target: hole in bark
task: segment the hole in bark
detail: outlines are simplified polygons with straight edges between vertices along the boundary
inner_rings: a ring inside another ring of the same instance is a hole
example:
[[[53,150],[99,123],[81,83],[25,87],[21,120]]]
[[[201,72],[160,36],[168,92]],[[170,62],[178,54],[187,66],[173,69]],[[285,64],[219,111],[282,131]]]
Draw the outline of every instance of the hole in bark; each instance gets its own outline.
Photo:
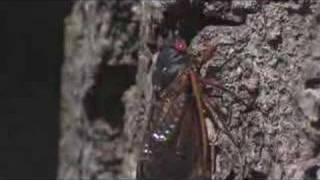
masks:
[[[305,84],[305,88],[308,89],[315,89],[320,87],[320,78],[311,78],[307,80],[306,80]]]
[[[179,3],[172,5],[169,6],[164,13],[163,12],[164,18],[162,24],[158,25],[163,28],[160,28],[160,32],[164,38],[168,34],[168,32],[177,30],[182,38],[185,39],[188,44],[192,38],[200,28],[200,7],[198,6],[193,5],[187,1],[180,1]]]
[[[320,178],[319,175],[320,177],[320,166],[316,165],[314,166],[313,166],[307,169],[304,173],[304,179],[307,180],[316,180]]]
[[[317,15],[316,15],[315,19],[318,25],[320,22],[320,14],[319,14]]]
[[[117,127],[122,128],[123,124],[122,120],[124,113],[124,108],[123,104],[121,100],[123,94],[131,85],[135,83],[136,66],[127,65],[109,66],[101,65],[95,77],[95,84],[86,96],[84,103],[87,115],[90,120],[102,119],[106,121],[113,127]]]
[[[225,180],[234,180],[236,177],[236,175],[234,171],[232,169],[231,171],[228,176],[227,176]]]
[[[310,122],[310,126],[319,131],[320,129],[320,119],[317,120],[319,121],[314,121]]]
[[[268,42],[269,46],[275,50],[277,50],[280,44],[281,45],[283,41],[283,40],[281,36],[279,36],[274,39],[269,40]]]
[[[245,179],[248,180],[265,180],[267,179],[267,175],[265,173],[253,170],[251,170],[248,178]]]
[[[221,10],[221,11],[214,12],[207,14],[203,12],[204,6],[205,3],[201,2],[178,1],[177,3],[168,6],[163,14],[164,18],[160,25],[156,25],[160,27],[158,32],[164,37],[171,31],[178,31],[181,37],[186,40],[187,44],[189,44],[192,38],[196,35],[199,30],[208,25],[238,26],[244,23],[246,18],[246,13],[240,12],[234,15],[234,19],[230,18],[230,19],[223,17],[227,14],[232,14],[232,12],[225,12],[231,9],[230,8],[231,5],[229,1],[224,5],[227,7],[221,7],[221,9],[227,10],[225,11]]]

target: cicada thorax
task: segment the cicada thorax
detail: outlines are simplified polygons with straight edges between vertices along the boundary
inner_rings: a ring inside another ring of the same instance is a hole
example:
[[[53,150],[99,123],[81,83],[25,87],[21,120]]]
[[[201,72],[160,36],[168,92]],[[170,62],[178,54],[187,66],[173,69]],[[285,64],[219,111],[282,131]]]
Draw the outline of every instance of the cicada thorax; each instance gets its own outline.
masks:
[[[152,101],[151,115],[148,121],[147,131],[145,136],[141,159],[138,163],[137,179],[194,179],[194,178],[209,179],[210,175],[210,158],[209,153],[204,154],[203,152],[207,152],[208,143],[203,141],[208,141],[206,130],[201,124],[201,120],[198,114],[203,112],[197,105],[197,100],[194,95],[190,77],[191,67],[189,57],[175,45],[166,47],[159,53],[155,70],[153,76],[154,95]],[[180,48],[184,47],[180,44],[178,44]]]

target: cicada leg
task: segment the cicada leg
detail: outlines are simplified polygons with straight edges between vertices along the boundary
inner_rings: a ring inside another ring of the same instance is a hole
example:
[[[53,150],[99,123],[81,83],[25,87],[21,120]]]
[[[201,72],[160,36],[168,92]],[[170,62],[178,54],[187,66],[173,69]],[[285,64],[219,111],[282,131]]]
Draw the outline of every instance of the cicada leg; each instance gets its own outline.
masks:
[[[211,155],[210,156],[211,170],[211,174],[214,175],[215,175],[216,169],[216,159],[217,155],[216,148],[216,143],[218,139],[219,135],[219,133],[216,129],[216,128],[213,123],[212,123],[210,118],[206,118],[207,129],[208,133],[208,139],[209,143],[208,150]]]
[[[256,105],[255,103],[256,97],[253,97],[250,101],[249,99],[249,103],[246,103],[244,99],[241,98],[235,93],[224,86],[214,78],[201,78],[203,79],[199,79],[203,89],[206,90],[213,88],[217,88],[230,94],[235,100],[235,101],[240,103],[246,107],[242,112],[249,112],[253,110],[256,110],[265,115],[267,115],[268,112],[264,111],[266,110],[261,109],[261,107]],[[207,97],[211,98],[212,96],[211,94],[205,93]]]
[[[244,163],[244,159],[242,157],[242,153],[240,149],[240,143],[237,142],[232,135],[228,129],[226,125],[223,121],[223,119],[225,119],[227,115],[223,113],[223,112],[218,105],[213,101],[215,100],[205,95],[203,95],[203,102],[204,106],[208,109],[209,113],[207,114],[211,117],[210,119],[215,126],[226,135],[231,142],[235,148],[235,149],[239,155],[241,163],[242,164]],[[215,114],[216,114],[217,118],[215,118]],[[212,156],[213,159],[216,156]],[[216,163],[213,165],[216,166]]]
[[[208,116],[209,114],[210,119],[215,126],[219,128],[218,129],[228,136],[228,137],[234,146],[238,149],[239,147],[239,145],[235,140],[229,131],[226,125],[223,120],[227,120],[227,116],[214,101],[215,100],[211,99],[205,95],[204,95],[202,100],[205,106],[208,111]]]
[[[243,100],[245,99],[240,98],[237,94],[232,91],[228,89],[215,79],[213,78],[202,78],[204,79],[200,79],[200,81],[204,89],[209,88],[217,88],[230,94],[236,101],[240,103],[246,107],[246,110],[244,111],[248,111],[252,109],[253,109],[253,106],[254,100],[251,101],[253,102],[247,103]],[[208,85],[210,86],[212,87],[208,87]]]

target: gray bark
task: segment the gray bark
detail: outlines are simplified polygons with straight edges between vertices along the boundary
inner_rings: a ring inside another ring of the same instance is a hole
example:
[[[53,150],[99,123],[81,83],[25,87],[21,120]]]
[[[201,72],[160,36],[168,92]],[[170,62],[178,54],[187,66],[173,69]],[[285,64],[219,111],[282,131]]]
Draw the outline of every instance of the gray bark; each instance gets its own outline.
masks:
[[[65,57],[62,74],[61,129],[59,179],[101,179],[134,178],[137,158],[150,105],[148,101],[151,95],[150,70],[149,65],[157,54],[148,44],[160,45],[164,35],[154,29],[170,29],[179,21],[186,32],[181,32],[191,39],[190,51],[196,55],[203,39],[208,40],[217,46],[216,54],[202,67],[202,75],[215,78],[247,103],[251,103],[252,108],[248,110],[228,92],[212,91],[220,97],[214,99],[229,116],[224,122],[228,131],[239,145],[235,146],[224,132],[218,129],[218,140],[212,145],[219,148],[216,163],[216,172],[212,174],[214,179],[313,179],[320,178],[319,127],[320,40],[318,33],[320,29],[320,1],[314,0],[283,1],[233,0],[202,0],[184,1],[180,0],[164,1],[127,1],[92,0],[88,1],[76,1],[70,14],[65,21]],[[118,101],[123,103],[124,111],[116,110]],[[185,8],[192,3],[200,8]],[[192,19],[200,14],[201,22]]]

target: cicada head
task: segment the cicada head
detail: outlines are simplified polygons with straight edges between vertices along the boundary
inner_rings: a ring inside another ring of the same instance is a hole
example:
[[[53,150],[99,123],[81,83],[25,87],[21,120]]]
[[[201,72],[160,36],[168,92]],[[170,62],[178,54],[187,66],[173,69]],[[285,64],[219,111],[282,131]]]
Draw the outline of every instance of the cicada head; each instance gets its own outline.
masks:
[[[183,39],[179,38],[174,38],[165,43],[163,47],[160,51],[158,57],[156,61],[155,68],[154,73],[153,71],[152,81],[154,88],[155,91],[160,91],[167,87],[178,75],[180,71],[181,72],[187,67],[189,63],[189,59],[187,55],[187,45],[185,41]]]

